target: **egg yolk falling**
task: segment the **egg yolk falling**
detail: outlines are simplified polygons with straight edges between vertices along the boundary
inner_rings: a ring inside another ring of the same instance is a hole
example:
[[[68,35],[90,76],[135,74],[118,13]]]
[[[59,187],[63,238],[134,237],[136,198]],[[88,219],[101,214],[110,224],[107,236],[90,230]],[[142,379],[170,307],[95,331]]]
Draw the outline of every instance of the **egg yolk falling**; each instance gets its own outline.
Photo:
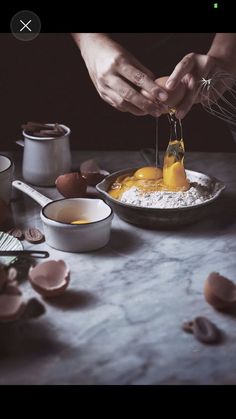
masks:
[[[123,193],[124,192],[134,186],[143,192],[170,191],[176,192],[181,191],[185,191],[189,189],[190,185],[186,175],[183,162],[184,162],[184,143],[182,137],[182,130],[181,123],[174,116],[174,110],[170,109],[169,119],[170,125],[171,136],[164,158],[163,170],[159,167],[146,166],[141,168],[134,172],[132,176],[122,176],[118,177],[109,190],[109,194],[116,199],[120,199]],[[178,127],[180,132],[176,132]]]
[[[170,109],[168,117],[170,125],[170,138],[168,146],[164,157],[163,176],[163,181],[167,188],[172,191],[185,190],[189,190],[189,181],[187,180],[183,162],[184,162],[184,151],[185,153],[182,131],[182,126],[180,120],[176,119],[175,114],[175,109]]]
[[[184,145],[183,140],[177,140],[173,141],[170,141],[164,158],[163,175],[163,181],[167,188],[172,191],[185,190],[189,189],[189,182],[187,179],[185,171],[183,162],[184,158]]]

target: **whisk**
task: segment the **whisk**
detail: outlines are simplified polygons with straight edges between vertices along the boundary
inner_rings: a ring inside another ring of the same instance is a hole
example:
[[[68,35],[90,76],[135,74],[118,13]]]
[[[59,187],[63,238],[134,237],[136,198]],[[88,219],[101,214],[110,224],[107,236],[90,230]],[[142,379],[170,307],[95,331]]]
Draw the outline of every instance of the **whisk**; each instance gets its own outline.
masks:
[[[236,126],[236,78],[232,75],[226,72],[222,71],[218,71],[209,78],[203,78],[200,80],[198,94],[200,98],[200,102],[205,110],[214,116],[232,125]]]

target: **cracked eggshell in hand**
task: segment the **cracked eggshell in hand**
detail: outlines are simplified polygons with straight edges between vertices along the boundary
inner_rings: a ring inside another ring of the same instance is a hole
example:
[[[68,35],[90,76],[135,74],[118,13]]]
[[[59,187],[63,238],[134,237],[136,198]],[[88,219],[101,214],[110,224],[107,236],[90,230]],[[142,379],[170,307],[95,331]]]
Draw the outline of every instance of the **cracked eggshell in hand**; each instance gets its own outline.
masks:
[[[186,92],[186,85],[182,82],[180,82],[178,86],[173,90],[168,90],[165,85],[169,77],[168,76],[164,76],[159,78],[155,80],[155,83],[159,85],[161,87],[167,92],[168,96],[167,100],[163,101],[159,101],[170,108],[174,108],[178,105],[180,104],[184,97]],[[154,99],[150,93],[146,92],[143,88],[141,91],[142,94],[151,100],[154,101]],[[168,110],[165,112],[168,113]]]
[[[70,277],[70,273],[68,268],[64,261],[60,260],[53,260],[45,262],[39,264],[34,267],[30,268],[29,273],[29,279],[31,284],[35,291],[36,291],[43,296],[48,298],[57,296],[63,293],[66,289],[69,283]]]

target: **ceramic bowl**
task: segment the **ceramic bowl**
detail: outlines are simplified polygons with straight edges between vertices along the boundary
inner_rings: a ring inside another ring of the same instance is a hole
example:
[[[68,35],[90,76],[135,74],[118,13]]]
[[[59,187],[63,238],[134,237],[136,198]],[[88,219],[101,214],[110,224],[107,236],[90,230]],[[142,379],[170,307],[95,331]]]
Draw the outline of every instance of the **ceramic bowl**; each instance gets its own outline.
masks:
[[[97,189],[103,198],[113,209],[116,214],[122,219],[127,222],[141,227],[153,229],[166,228],[178,228],[198,221],[205,217],[211,215],[212,206],[225,188],[226,187],[222,182],[215,178],[202,173],[189,170],[186,170],[187,177],[192,182],[197,182],[208,187],[212,195],[212,197],[202,203],[191,206],[178,208],[162,209],[139,207],[121,202],[111,197],[108,192],[112,184],[119,176],[124,175],[128,176],[134,173],[139,167],[121,170],[108,176],[96,186]]]
[[[49,202],[41,209],[41,218],[43,223],[46,240],[50,246],[59,250],[70,252],[85,252],[95,250],[105,246],[108,242],[110,237],[111,224],[113,217],[113,212],[110,206],[100,199],[74,198],[64,199]],[[90,221],[85,224],[70,224],[71,220],[86,219]]]

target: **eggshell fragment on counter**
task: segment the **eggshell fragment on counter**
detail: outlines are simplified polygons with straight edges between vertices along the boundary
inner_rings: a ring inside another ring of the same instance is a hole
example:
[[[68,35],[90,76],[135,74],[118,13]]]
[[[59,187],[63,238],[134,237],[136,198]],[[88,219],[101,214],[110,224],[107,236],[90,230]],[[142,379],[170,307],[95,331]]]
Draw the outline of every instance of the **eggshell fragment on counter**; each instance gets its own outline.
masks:
[[[236,305],[236,284],[232,282],[232,281],[216,272],[212,272],[207,278],[205,282],[204,291],[205,298],[207,302],[215,308],[221,310],[229,309]]]
[[[101,169],[97,163],[94,159],[90,159],[85,161],[80,165],[80,170],[81,174],[86,181],[89,186],[95,186],[100,182],[107,176],[111,174],[105,170]]]
[[[66,198],[75,198],[84,197],[86,194],[87,183],[80,173],[76,172],[72,172],[70,173],[64,174],[59,176],[56,180],[55,184],[58,191]]]
[[[30,268],[29,273],[29,279],[31,284],[35,291],[45,297],[54,297],[59,295],[63,293],[66,289],[69,283],[70,277],[70,273],[68,268],[65,262],[61,260],[52,260],[38,264],[34,267]]]
[[[21,317],[21,316],[24,312],[26,306],[21,295],[0,294],[0,321],[11,321],[16,320]]]

